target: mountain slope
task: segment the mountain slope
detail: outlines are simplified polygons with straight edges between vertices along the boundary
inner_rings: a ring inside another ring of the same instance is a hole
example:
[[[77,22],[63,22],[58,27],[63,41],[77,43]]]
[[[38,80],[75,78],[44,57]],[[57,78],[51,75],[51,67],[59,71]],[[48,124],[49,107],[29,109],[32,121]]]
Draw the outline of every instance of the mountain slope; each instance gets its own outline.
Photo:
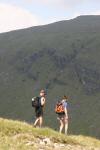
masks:
[[[38,95],[40,89],[44,87],[47,91],[47,101],[45,113],[45,124],[58,130],[56,115],[54,112],[54,106],[57,100],[61,98],[65,94],[70,97],[69,101],[70,105],[69,107],[70,111],[70,124],[69,129],[70,133],[79,134],[83,134],[88,135],[95,136],[100,138],[100,117],[99,113],[100,105],[100,51],[100,16],[81,16],[74,19],[67,21],[63,21],[43,26],[40,26],[27,29],[0,34],[0,116],[5,117],[23,120],[30,122],[34,121],[34,111],[31,106],[31,97]]]
[[[66,149],[71,150],[82,150],[80,149],[86,150],[90,150],[94,149],[95,150],[99,150],[100,146],[100,142],[99,140],[88,137],[82,136],[74,136],[72,135],[68,136],[62,135],[56,132],[51,129],[47,128],[40,129],[36,128],[34,128],[30,125],[23,122],[9,120],[0,118],[0,149],[4,150],[8,149],[21,150],[28,150],[26,149],[33,150],[43,149],[46,150],[53,150],[51,149],[57,150],[58,148],[64,150]]]

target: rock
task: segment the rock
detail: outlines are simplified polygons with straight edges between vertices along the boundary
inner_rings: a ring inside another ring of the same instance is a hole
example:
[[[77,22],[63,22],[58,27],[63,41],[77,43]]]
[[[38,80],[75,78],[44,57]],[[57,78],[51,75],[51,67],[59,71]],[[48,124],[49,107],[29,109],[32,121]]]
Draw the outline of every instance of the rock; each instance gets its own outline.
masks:
[[[44,140],[43,138],[43,142],[48,145],[52,144],[51,143],[51,140],[49,138],[45,138]]]
[[[65,144],[59,144],[60,147],[65,147]]]
[[[45,145],[45,142],[44,141],[40,141],[40,145]]]
[[[28,146],[33,146],[34,144],[34,142],[29,141],[29,142],[25,144]]]

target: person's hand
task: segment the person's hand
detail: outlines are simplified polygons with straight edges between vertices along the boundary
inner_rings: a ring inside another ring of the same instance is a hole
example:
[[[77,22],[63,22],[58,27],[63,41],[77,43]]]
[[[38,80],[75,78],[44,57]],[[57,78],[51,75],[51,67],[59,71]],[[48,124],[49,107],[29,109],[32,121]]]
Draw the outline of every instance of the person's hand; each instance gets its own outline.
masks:
[[[65,119],[68,120],[68,116],[65,116]]]
[[[60,120],[59,116],[58,118],[57,116],[57,120]]]

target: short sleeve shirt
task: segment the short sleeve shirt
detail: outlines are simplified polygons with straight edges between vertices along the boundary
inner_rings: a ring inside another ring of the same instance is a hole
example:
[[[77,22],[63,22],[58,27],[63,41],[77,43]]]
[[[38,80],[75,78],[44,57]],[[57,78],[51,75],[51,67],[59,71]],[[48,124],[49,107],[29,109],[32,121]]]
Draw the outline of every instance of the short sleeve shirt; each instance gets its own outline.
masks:
[[[67,108],[68,106],[67,102],[64,102],[63,105],[64,108]]]

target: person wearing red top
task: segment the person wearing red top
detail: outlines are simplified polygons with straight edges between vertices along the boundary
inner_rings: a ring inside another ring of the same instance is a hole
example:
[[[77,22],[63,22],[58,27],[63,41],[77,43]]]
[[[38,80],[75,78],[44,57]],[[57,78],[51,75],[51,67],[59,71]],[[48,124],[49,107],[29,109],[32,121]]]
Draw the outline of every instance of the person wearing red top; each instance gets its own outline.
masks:
[[[62,100],[61,101],[62,104],[64,108],[64,113],[62,114],[58,114],[58,119],[60,122],[60,126],[59,131],[61,134],[63,129],[65,126],[65,133],[67,136],[68,126],[68,102],[67,104],[68,97],[67,96],[63,96]]]

